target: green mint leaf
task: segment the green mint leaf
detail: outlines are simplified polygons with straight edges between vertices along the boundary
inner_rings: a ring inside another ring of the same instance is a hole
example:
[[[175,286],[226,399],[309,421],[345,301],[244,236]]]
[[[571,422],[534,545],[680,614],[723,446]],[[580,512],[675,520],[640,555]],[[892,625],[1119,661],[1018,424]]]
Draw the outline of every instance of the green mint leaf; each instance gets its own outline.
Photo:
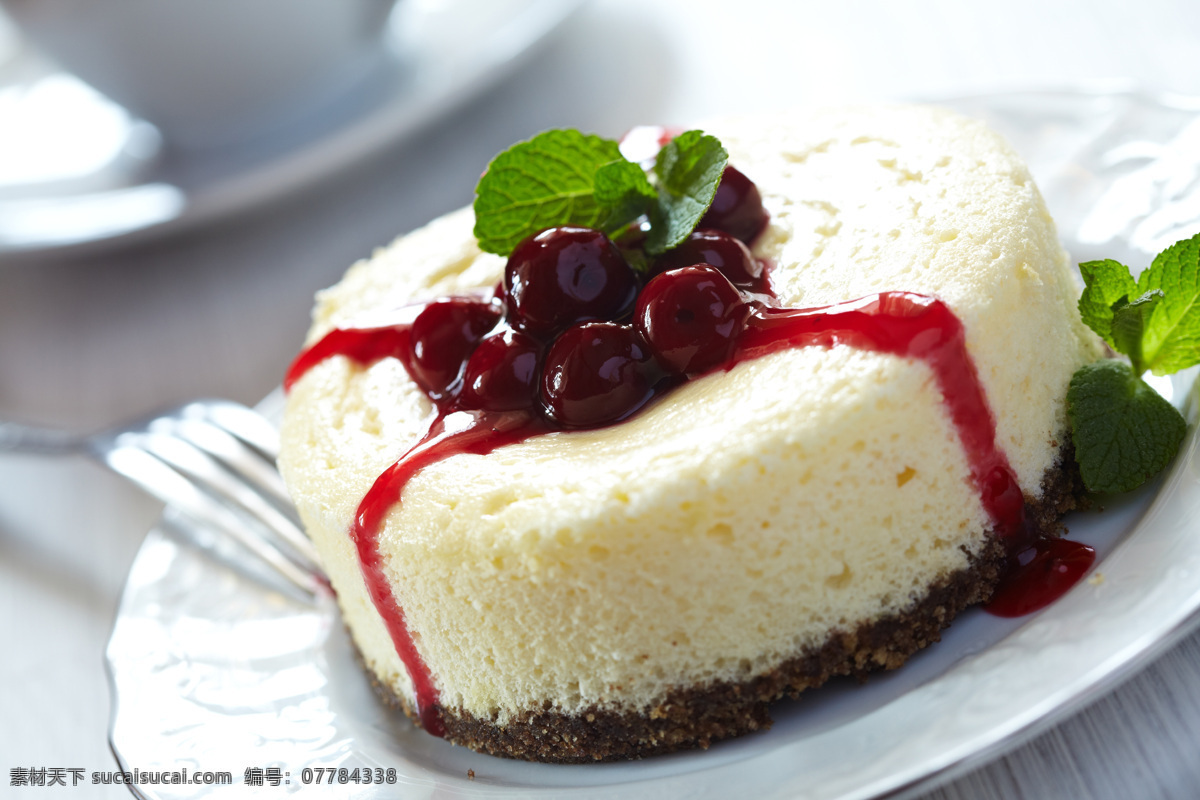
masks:
[[[649,213],[657,199],[657,194],[646,173],[640,165],[623,160],[600,166],[595,175],[595,201],[609,211],[603,225],[604,229],[609,232],[617,230],[640,217]]]
[[[1076,456],[1084,483],[1089,490],[1099,492],[1125,492],[1136,488],[1162,470],[1173,459],[1186,432],[1186,424],[1181,414],[1143,381],[1123,361],[1109,360],[1082,367],[1073,375],[1068,392],[1068,410]]]
[[[646,241],[646,251],[653,255],[660,254],[678,245],[692,232],[711,204],[729,157],[719,140],[698,130],[683,133],[662,148],[657,157],[654,171],[658,182],[658,200],[651,214],[651,229]]]
[[[1113,305],[1123,297],[1138,296],[1137,286],[1126,266],[1114,260],[1084,262],[1079,265],[1086,286],[1077,305],[1083,322],[1115,349],[1119,349],[1112,336]]]
[[[1138,279],[1136,292],[1142,294],[1154,290],[1163,290],[1164,296],[1149,318],[1142,342],[1142,351],[1146,366],[1157,375],[1171,374],[1200,362],[1200,233],[1189,239],[1180,241],[1160,253]]]
[[[1145,372],[1145,365],[1143,361],[1143,335],[1152,314],[1164,296],[1162,289],[1155,289],[1130,302],[1125,295],[1112,306],[1112,337],[1116,350],[1128,356],[1132,362],[1134,374],[1140,375]]]
[[[597,171],[605,165],[623,160],[616,142],[573,130],[549,130],[509,148],[495,157],[477,185],[474,207],[476,219],[474,232],[482,250],[506,256],[525,238],[546,228],[563,225],[575,225],[598,228],[608,219],[611,210],[598,202],[595,196]]]

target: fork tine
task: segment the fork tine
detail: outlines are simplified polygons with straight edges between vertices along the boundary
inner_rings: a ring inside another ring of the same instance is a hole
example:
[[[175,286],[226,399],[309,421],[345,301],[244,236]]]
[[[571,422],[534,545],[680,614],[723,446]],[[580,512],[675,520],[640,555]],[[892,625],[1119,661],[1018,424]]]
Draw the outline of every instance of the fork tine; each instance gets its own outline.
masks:
[[[185,415],[195,414],[197,418],[206,419],[257,450],[273,464],[277,459],[279,452],[279,438],[277,430],[258,413],[242,405],[227,400],[206,400],[192,403],[183,410]]]
[[[78,435],[62,431],[53,430],[10,422],[0,421],[0,453],[12,453],[32,455],[61,455],[77,453],[86,448],[86,439]]]
[[[187,514],[174,505],[166,505],[158,522],[159,527],[163,532],[178,538],[195,548],[209,558],[225,566],[242,578],[277,591],[304,604],[315,605],[320,601],[312,594],[298,587],[291,581],[283,577],[274,566],[246,550],[244,546],[224,532]]]
[[[157,432],[153,429],[146,434],[118,437],[118,443],[139,446],[193,480],[219,499],[224,499],[242,509],[262,524],[279,539],[283,555],[290,558],[307,571],[320,572],[319,558],[310,541],[292,520],[282,513],[256,490],[255,486],[240,478],[203,450],[172,432]]]
[[[177,435],[214,457],[227,469],[242,477],[252,489],[265,497],[290,521],[291,525],[277,525],[272,528],[311,566],[321,563],[315,549],[302,528],[300,519],[275,464],[279,450],[278,434],[274,426],[256,411],[231,401],[217,399],[195,401],[180,409],[174,430]]]
[[[154,421],[148,429],[175,435],[210,455],[231,471],[239,475],[259,493],[269,500],[298,526],[299,520],[281,477],[273,462],[267,459],[256,449],[225,429],[207,420],[186,418],[180,419],[165,417]]]
[[[111,448],[98,453],[104,463],[160,500],[179,509],[192,518],[226,534],[272,567],[312,602],[325,590],[325,585],[319,575],[302,568],[261,537],[251,532],[244,523],[231,509],[216,501],[169,465],[146,450],[139,444],[129,442],[133,435],[127,434],[118,437]]]

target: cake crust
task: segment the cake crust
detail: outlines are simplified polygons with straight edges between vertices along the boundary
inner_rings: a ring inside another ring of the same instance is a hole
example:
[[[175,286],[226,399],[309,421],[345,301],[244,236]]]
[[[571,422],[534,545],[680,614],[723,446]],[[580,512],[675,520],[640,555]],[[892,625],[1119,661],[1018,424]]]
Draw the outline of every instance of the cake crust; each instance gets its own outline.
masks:
[[[905,610],[859,625],[854,631],[832,631],[824,643],[792,657],[771,670],[748,681],[675,688],[645,711],[616,711],[593,706],[575,714],[552,709],[522,711],[503,724],[459,710],[439,706],[447,740],[495,756],[550,763],[587,763],[636,759],[688,749],[707,749],[713,742],[771,728],[770,703],[818,687],[835,677],[852,676],[863,682],[872,672],[900,668],[914,653],[940,640],[940,635],[963,610],[988,601],[1006,571],[1007,551],[999,539],[989,534],[980,553],[967,553],[969,566],[934,583],[924,597]],[[1026,521],[1032,536],[1053,537],[1063,534],[1062,515],[1086,504],[1086,494],[1070,442],[1061,448],[1058,462],[1044,476],[1039,499],[1026,499]],[[419,724],[413,709],[363,665],[377,694],[387,705],[401,710]]]

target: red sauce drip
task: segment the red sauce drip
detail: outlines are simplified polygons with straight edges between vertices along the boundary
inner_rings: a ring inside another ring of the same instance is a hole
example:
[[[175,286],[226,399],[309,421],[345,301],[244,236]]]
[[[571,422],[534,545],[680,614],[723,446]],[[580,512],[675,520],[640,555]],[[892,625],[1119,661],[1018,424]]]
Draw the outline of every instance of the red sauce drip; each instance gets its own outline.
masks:
[[[378,546],[378,534],[389,511],[399,504],[403,488],[414,475],[426,466],[458,454],[485,454],[504,445],[517,443],[549,429],[544,422],[525,413],[442,412],[437,415],[425,436],[377,479],[360,504],[351,527],[351,537],[358,551],[361,568],[373,603],[385,622],[398,654],[407,669],[414,686],[419,716],[425,731],[437,736],[444,736],[444,726],[437,709],[438,692],[428,668],[419,654],[403,610],[392,591]]]
[[[1044,608],[1062,596],[1089,571],[1095,560],[1095,550],[1090,546],[1063,539],[1038,539],[1016,553],[1012,558],[1013,563],[985,610],[999,617],[1019,617]]]
[[[312,367],[330,357],[337,355],[345,356],[360,364],[368,364],[386,357],[400,358],[407,366],[409,335],[411,324],[378,328],[356,329],[335,329],[300,354],[289,367],[282,382],[285,393]]]
[[[784,309],[768,306],[769,296],[752,304],[753,311],[728,360],[714,368],[728,370],[738,363],[791,348],[844,346],[922,360],[931,367],[952,421],[964,446],[973,481],[997,532],[1016,555],[1018,565],[989,606],[990,612],[1011,617],[1039,609],[1069,589],[1090,566],[1095,553],[1082,545],[1064,541],[1030,542],[1024,523],[1024,502],[1016,477],[1004,453],[995,445],[995,422],[965,342],[964,327],[950,309],[938,299],[906,292],[886,292],[835,305],[804,309]],[[484,454],[558,428],[544,415],[534,412],[487,412],[454,410],[452,397],[437,401],[437,413],[426,435],[377,479],[360,504],[351,531],[369,593],[414,684],[419,716],[426,731],[439,736],[445,731],[437,709],[438,692],[388,580],[377,540],[387,514],[400,503],[405,486],[419,470],[456,454]],[[335,330],[302,353],[288,370],[284,385],[289,388],[312,366],[331,355],[344,355],[364,365],[384,357],[399,357],[408,368],[409,323],[386,328]],[[670,390],[679,381],[664,381],[654,388],[656,396]]]

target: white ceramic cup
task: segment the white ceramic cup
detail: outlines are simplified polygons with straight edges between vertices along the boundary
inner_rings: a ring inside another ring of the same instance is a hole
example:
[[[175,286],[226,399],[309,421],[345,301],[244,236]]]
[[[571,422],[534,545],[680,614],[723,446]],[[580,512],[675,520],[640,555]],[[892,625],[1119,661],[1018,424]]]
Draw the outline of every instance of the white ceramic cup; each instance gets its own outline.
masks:
[[[40,49],[85,82],[160,128],[168,141],[189,146],[207,146],[235,141],[268,129],[274,122],[351,86],[377,59],[383,25],[395,0],[0,0],[20,31]]]

